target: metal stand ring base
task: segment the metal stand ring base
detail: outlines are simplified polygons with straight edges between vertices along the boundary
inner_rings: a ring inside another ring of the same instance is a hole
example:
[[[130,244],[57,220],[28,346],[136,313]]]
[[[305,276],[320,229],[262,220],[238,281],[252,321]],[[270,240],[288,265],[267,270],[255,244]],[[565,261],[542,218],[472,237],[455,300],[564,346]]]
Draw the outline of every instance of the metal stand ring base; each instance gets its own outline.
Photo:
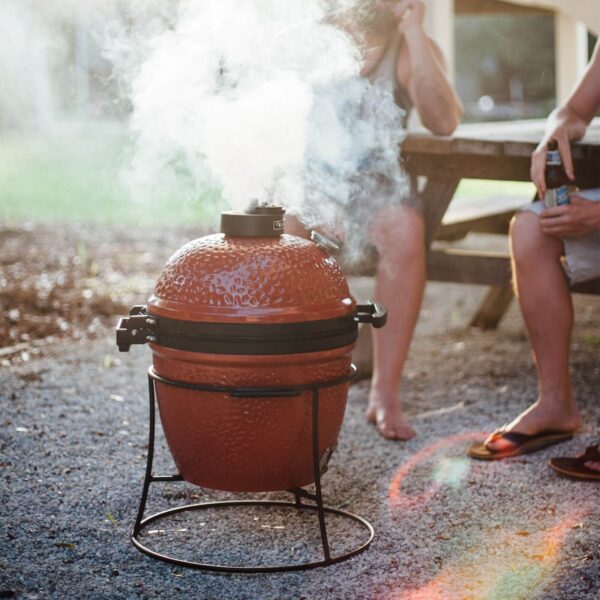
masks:
[[[266,573],[302,570],[331,565],[345,560],[365,550],[370,544],[374,536],[374,530],[371,524],[360,516],[338,509],[324,507],[321,486],[321,469],[319,447],[319,421],[320,389],[348,382],[356,373],[356,367],[351,365],[348,374],[338,379],[316,383],[305,384],[294,387],[255,387],[217,386],[191,383],[168,379],[157,374],[151,366],[148,371],[149,409],[149,429],[147,463],[142,495],[131,539],[136,548],[153,558],[184,567],[221,572],[254,573]],[[185,480],[181,474],[167,475],[154,475],[152,471],[153,465],[156,418],[156,382],[164,385],[199,391],[216,391],[229,394],[233,397],[281,397],[283,402],[286,397],[297,396],[306,391],[311,394],[312,463],[315,491],[314,495],[299,487],[286,490],[295,496],[295,502],[260,500],[247,500],[212,502],[181,506],[157,513],[145,518],[144,513],[150,485],[156,482],[180,482]],[[297,510],[308,509],[317,512],[323,552],[323,560],[299,564],[268,566],[233,566],[187,561],[159,553],[145,546],[139,539],[139,534],[144,527],[163,518],[177,513],[208,508],[245,506],[249,505],[286,507]],[[337,556],[331,556],[325,519],[325,513],[334,514],[355,521],[368,530],[369,536],[367,541],[347,552]],[[312,503],[302,503],[303,499]]]
[[[371,524],[363,518],[352,513],[338,509],[321,506],[323,512],[337,515],[356,522],[366,528],[369,534],[367,541],[347,552],[337,556],[330,556],[323,560],[305,563],[287,565],[265,566],[237,566],[223,565],[190,561],[180,559],[154,551],[144,545],[138,537],[142,529],[151,523],[172,515],[179,513],[218,507],[255,506],[274,506],[292,508],[297,511],[306,509],[319,511],[319,505],[299,504],[294,502],[259,500],[241,500],[239,501],[225,501],[201,503],[172,508],[152,515],[141,521],[139,528],[131,537],[133,544],[142,552],[156,559],[183,567],[216,572],[245,573],[269,573],[304,570],[327,566],[344,561],[366,550],[374,538],[374,530]]]

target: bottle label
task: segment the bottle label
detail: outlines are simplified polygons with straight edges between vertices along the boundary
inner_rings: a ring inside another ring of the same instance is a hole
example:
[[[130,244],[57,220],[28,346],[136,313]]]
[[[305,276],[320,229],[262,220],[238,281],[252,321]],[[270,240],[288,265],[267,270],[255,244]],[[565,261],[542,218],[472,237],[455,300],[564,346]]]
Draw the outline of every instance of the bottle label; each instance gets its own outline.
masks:
[[[556,202],[558,206],[565,205],[569,205],[569,197],[568,190],[567,186],[562,186],[556,190]]]
[[[569,204],[569,195],[567,186],[560,186],[562,187],[547,190],[545,194],[544,201],[544,206],[547,208]]]
[[[559,152],[560,151],[557,150],[553,151],[549,151],[547,152],[546,163],[548,165],[562,165],[561,157]]]

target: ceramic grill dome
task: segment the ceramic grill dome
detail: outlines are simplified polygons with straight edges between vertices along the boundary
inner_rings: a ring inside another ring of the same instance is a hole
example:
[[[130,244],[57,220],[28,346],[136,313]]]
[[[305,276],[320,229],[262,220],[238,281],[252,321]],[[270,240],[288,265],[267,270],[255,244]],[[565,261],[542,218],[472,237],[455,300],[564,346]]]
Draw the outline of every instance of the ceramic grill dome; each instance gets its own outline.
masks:
[[[121,350],[127,350],[130,344],[149,342],[153,355],[157,401],[167,442],[183,479],[206,488],[233,491],[260,491],[285,490],[305,486],[314,480],[311,447],[311,392],[305,389],[283,395],[244,395],[243,388],[295,388],[327,381],[346,380],[321,390],[319,416],[319,456],[324,467],[335,448],[345,409],[351,367],[350,354],[356,341],[358,321],[383,325],[386,311],[373,304],[357,307],[341,271],[334,259],[315,242],[283,233],[283,210],[271,206],[256,208],[248,214],[222,213],[222,233],[199,238],[183,246],[168,262],[146,307],[135,307],[129,317],[121,320],[116,335]],[[211,387],[203,391],[179,388],[160,382],[160,378]],[[240,388],[235,396],[219,388]]]
[[[346,281],[335,261],[315,244],[305,239],[284,234],[275,238],[232,238],[221,233],[204,237],[186,244],[169,260],[156,285],[155,292],[147,305],[151,313],[206,322],[293,322],[337,317],[351,313],[356,305],[350,295]]]

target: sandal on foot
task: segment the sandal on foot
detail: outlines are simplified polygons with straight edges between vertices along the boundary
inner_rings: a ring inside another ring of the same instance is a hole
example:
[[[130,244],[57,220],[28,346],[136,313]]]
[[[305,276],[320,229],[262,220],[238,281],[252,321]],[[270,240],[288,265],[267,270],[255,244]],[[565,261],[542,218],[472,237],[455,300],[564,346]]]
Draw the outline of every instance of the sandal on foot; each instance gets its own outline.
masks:
[[[467,451],[469,457],[482,460],[495,460],[517,456],[537,451],[555,444],[572,439],[573,432],[543,431],[536,434],[527,434],[509,431],[500,430],[492,434],[490,441],[494,441],[502,439],[510,443],[510,445],[500,450],[493,450],[487,446],[487,440],[483,442],[474,443],[470,445]]]
[[[592,462],[600,464],[600,445],[596,444],[586,448],[583,454],[575,457],[559,457],[550,459],[549,464],[554,470],[563,475],[574,478],[585,480],[600,480],[600,471],[587,467],[585,463]]]

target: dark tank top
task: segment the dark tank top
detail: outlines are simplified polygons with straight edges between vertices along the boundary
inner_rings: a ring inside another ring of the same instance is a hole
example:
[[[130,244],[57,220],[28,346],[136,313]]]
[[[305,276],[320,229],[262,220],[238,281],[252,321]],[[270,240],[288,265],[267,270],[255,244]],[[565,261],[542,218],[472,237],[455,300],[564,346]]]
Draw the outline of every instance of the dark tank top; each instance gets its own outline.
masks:
[[[410,113],[413,107],[413,103],[406,89],[398,83],[396,75],[396,66],[400,42],[400,33],[394,33],[388,45],[383,56],[373,71],[368,76],[369,81],[374,84],[391,85],[393,91],[396,104],[404,110],[402,127],[406,129],[407,124]]]
[[[374,70],[369,74],[368,79],[372,84],[391,85],[396,103],[404,112],[401,123],[401,127],[406,130],[410,113],[413,107],[413,103],[407,90],[397,81],[396,72],[396,64],[401,40],[400,35],[397,31],[393,35],[380,61]],[[416,177],[410,175],[410,183],[409,194],[399,199],[400,202],[411,206],[422,213],[423,208],[420,196],[418,193],[418,185]]]

